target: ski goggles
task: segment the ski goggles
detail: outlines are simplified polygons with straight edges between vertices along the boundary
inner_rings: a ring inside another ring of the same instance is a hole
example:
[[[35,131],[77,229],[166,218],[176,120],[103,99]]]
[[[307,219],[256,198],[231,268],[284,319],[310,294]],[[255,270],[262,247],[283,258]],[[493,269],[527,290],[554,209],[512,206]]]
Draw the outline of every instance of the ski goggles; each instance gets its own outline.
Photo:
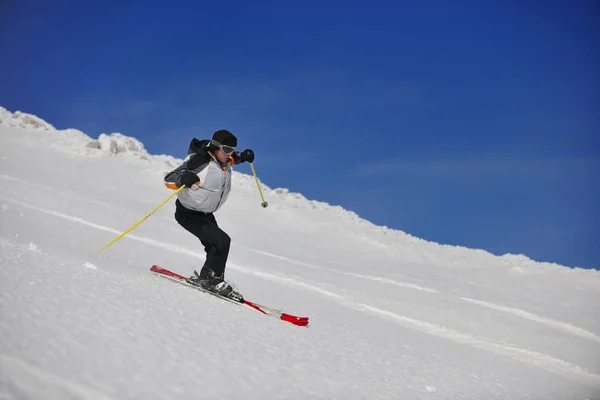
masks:
[[[211,142],[225,153],[225,154],[230,155],[235,151],[236,147],[225,145],[222,144],[214,140],[211,141]]]

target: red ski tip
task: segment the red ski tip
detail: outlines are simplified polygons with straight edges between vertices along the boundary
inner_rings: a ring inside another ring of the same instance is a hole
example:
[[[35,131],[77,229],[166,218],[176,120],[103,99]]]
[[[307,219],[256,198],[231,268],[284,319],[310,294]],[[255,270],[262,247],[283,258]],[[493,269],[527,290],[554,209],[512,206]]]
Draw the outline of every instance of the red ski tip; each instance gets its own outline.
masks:
[[[295,325],[300,326],[306,326],[310,323],[308,317],[297,317],[289,314],[283,313],[280,318],[284,321],[289,322]]]

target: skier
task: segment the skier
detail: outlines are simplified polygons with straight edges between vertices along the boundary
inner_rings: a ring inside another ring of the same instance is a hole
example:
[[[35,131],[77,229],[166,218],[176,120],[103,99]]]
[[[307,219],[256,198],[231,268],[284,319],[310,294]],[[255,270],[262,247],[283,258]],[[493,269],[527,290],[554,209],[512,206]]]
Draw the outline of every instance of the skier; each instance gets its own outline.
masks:
[[[254,153],[250,148],[236,153],[237,139],[229,130],[218,130],[213,135],[212,140],[204,140],[192,139],[186,159],[183,164],[166,175],[164,179],[166,186],[171,189],[178,189],[183,185],[187,186],[177,194],[175,218],[180,225],[198,238],[204,246],[206,254],[206,260],[199,273],[194,272],[187,282],[236,301],[243,302],[243,296],[239,293],[224,279],[224,275],[231,239],[217,224],[214,214],[226,201],[231,188],[231,165],[254,161]]]

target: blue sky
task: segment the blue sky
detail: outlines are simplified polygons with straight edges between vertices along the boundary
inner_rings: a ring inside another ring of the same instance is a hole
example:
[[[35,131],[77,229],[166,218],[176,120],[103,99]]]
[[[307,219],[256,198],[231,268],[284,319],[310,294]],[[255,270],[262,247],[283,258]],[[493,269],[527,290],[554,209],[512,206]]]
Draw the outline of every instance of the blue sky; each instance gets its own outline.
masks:
[[[59,128],[78,128],[92,136],[118,131],[142,140],[150,153],[184,157],[191,137],[208,138],[216,129],[229,129],[238,136],[240,147],[255,149],[258,176],[270,187],[284,187],[313,199],[340,205],[377,224],[399,229],[428,240],[488,250],[494,254],[521,253],[534,259],[574,266],[600,268],[600,189],[600,48],[599,7],[595,1],[324,1],[218,2],[34,1],[4,1],[0,7],[0,106],[38,115]]]

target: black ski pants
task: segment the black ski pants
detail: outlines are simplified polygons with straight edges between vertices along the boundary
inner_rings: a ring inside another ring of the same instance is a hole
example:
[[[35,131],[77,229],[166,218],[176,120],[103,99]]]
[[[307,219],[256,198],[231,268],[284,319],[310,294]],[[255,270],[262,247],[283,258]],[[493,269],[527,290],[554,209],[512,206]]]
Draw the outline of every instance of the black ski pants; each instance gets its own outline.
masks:
[[[220,229],[213,214],[190,210],[186,208],[177,200],[176,207],[175,218],[180,225],[199,239],[204,246],[206,254],[206,260],[204,264],[204,268],[208,268],[213,271],[217,275],[223,275],[225,268],[230,247],[231,240],[227,233]]]

